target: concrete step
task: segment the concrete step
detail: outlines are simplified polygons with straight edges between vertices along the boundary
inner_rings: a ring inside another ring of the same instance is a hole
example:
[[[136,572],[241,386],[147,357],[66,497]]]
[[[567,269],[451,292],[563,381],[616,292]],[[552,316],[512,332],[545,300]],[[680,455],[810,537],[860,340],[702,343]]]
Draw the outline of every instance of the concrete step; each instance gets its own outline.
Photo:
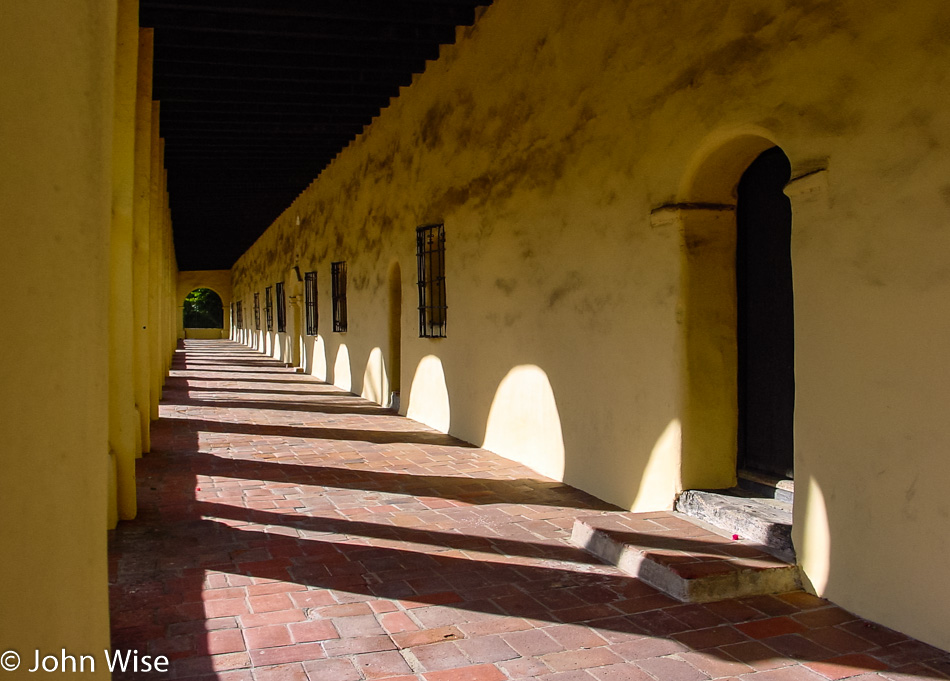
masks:
[[[670,511],[644,513],[613,513],[577,518],[574,523],[571,541],[577,546],[683,602],[700,603],[747,596],[779,593],[800,590],[801,582],[798,568],[767,553],[748,541],[734,540],[708,524]]]
[[[699,519],[721,529],[730,536],[734,534],[759,545],[762,549],[787,562],[795,562],[795,555],[791,537],[792,517],[792,504],[778,499],[766,498],[743,489],[733,488],[726,490],[687,490],[680,495],[675,506],[677,511],[691,517]]]

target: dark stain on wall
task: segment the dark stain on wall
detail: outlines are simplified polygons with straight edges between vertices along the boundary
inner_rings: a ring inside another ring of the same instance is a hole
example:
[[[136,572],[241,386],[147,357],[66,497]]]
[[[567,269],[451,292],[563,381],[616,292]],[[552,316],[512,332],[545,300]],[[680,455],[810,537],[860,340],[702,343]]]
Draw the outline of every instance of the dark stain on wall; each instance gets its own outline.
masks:
[[[466,89],[458,92],[454,109],[457,117],[461,121],[460,126],[456,134],[457,143],[460,148],[466,148],[477,142],[477,138],[480,133],[480,128],[475,126],[476,120],[475,113],[476,101],[470,89]]]
[[[449,187],[431,205],[431,210],[440,215],[446,215],[464,205],[482,208],[489,202],[500,203],[509,199],[519,190],[541,190],[549,194],[554,191],[555,185],[563,176],[569,160],[576,148],[576,138],[588,123],[596,117],[596,111],[589,105],[585,105],[579,112],[572,128],[559,139],[539,138],[532,143],[523,144],[518,152],[497,158],[494,168],[474,178],[464,185]],[[516,128],[524,125],[521,116],[530,116],[530,106],[515,106],[521,111],[506,119],[498,134],[504,137],[511,135]],[[504,148],[504,142],[495,140],[495,148]]]
[[[842,108],[837,100],[827,100],[803,108],[801,114],[808,122],[810,127],[815,133],[833,136],[839,136],[859,130],[862,124],[863,116],[859,110]]]
[[[513,327],[521,319],[522,315],[520,312],[510,311],[502,315],[496,312],[489,313],[485,317],[486,321],[487,321],[494,325],[501,325],[508,328]]]
[[[357,291],[361,291],[366,290],[369,286],[369,274],[365,272],[361,272],[354,274],[348,273],[349,282],[353,289]]]
[[[941,198],[943,199],[944,203],[950,206],[950,184],[946,184],[941,187],[940,192]]]
[[[921,46],[925,53],[929,53],[932,57],[936,58],[938,54],[945,55],[950,47],[950,12],[945,4],[941,7],[942,15],[937,16],[931,21],[928,34],[921,41]]]
[[[496,123],[495,136],[484,140],[484,144],[493,149],[503,149],[508,141],[513,138],[520,139],[523,135],[524,126],[528,123],[535,114],[533,103],[528,98],[524,92],[515,91],[501,107],[493,106],[489,109],[488,118]]]
[[[575,304],[573,309],[580,315],[591,317],[598,317],[605,309],[617,307],[613,296],[608,294],[594,296],[588,295],[584,296]]]
[[[761,10],[755,10],[742,18],[742,29],[745,34],[754,34],[771,25],[775,20],[775,16],[768,11],[759,9]]]
[[[843,76],[836,81],[834,89],[835,96],[811,102],[796,101],[783,103],[776,108],[778,121],[799,121],[806,126],[810,134],[821,136],[837,136],[858,131],[863,123],[863,112],[853,107],[843,107],[840,102],[853,99],[852,94],[856,87],[854,80],[849,76]]]
[[[836,32],[852,35],[855,31],[853,23],[844,13],[839,3],[827,0],[802,0],[793,8],[777,16],[765,10],[754,11],[742,18],[743,33],[722,45],[706,51],[700,50],[696,58],[672,77],[668,84],[651,97],[646,98],[642,105],[631,108],[631,116],[639,118],[660,107],[669,99],[679,93],[687,93],[712,78],[750,78],[758,81],[774,70],[774,62],[783,58],[783,51],[806,37],[811,41]],[[838,127],[842,120],[823,111],[829,129]]]
[[[445,214],[451,210],[465,204],[472,202],[479,206],[483,205],[491,194],[494,183],[494,173],[490,172],[475,178],[466,185],[448,188],[444,193],[442,197],[433,203],[441,208],[435,211],[440,214]]]
[[[895,131],[898,132],[903,128],[908,127],[914,130],[923,140],[929,150],[933,151],[942,147],[944,143],[941,133],[934,130],[934,112],[924,110],[919,107],[914,107],[904,115],[895,127]],[[939,123],[937,128],[939,131]]]
[[[552,308],[559,304],[563,299],[571,293],[578,290],[582,285],[582,278],[580,273],[575,270],[571,270],[567,274],[563,282],[553,289],[548,295],[547,308]]]
[[[432,105],[428,110],[424,116],[420,127],[419,134],[420,141],[427,149],[432,150],[438,147],[442,144],[442,136],[445,120],[450,113],[451,109],[448,103],[443,101]]]
[[[384,154],[377,156],[370,156],[365,160],[359,176],[365,178],[375,178],[377,183],[387,185],[392,183],[394,176],[394,165],[399,154],[399,143],[396,141],[388,145]]]
[[[738,68],[753,73],[761,73],[771,68],[771,60],[765,57],[770,49],[769,45],[753,35],[744,35],[729,42],[707,55],[700,66],[704,72],[724,76],[732,75]]]
[[[510,278],[497,278],[495,281],[495,286],[499,289],[506,295],[511,295],[517,285],[517,280]]]

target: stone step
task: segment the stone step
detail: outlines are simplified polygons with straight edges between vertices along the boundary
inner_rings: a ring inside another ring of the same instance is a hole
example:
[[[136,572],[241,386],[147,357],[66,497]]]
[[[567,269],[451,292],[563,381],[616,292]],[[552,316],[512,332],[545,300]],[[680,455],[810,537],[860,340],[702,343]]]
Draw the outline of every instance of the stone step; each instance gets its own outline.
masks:
[[[741,538],[757,544],[767,552],[787,562],[795,562],[795,555],[791,537],[792,517],[792,504],[778,499],[764,498],[752,492],[737,488],[725,490],[689,490],[682,492],[675,505],[677,511],[693,518],[697,518],[723,530],[729,536],[736,534]]]
[[[801,589],[799,569],[767,553],[748,541],[734,540],[706,523],[669,511],[643,513],[613,513],[577,518],[574,523],[571,541],[577,546],[683,602],[700,603],[747,596],[790,592]]]
[[[758,496],[767,497],[792,504],[794,500],[794,480],[787,478],[779,478],[751,470],[738,470],[737,475],[737,486]]]

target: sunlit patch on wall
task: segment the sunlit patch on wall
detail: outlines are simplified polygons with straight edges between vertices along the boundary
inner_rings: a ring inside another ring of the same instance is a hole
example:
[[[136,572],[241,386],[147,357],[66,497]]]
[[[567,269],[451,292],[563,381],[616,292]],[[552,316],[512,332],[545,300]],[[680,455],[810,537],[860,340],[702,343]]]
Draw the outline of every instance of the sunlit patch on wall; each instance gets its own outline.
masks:
[[[680,419],[672,419],[656,441],[639,479],[639,488],[631,510],[640,511],[672,508],[676,493],[676,481],[681,455],[682,429]]]
[[[352,382],[350,360],[348,349],[345,344],[341,344],[338,349],[334,365],[333,376],[333,384],[338,387],[346,391],[352,390]]]
[[[364,372],[361,396],[378,404],[385,405],[388,399],[389,391],[389,380],[387,374],[382,351],[379,347],[374,347],[369,356]]]
[[[809,477],[805,502],[804,518],[801,523],[795,520],[793,535],[795,539],[796,556],[802,568],[803,575],[817,594],[822,595],[827,587],[830,575],[831,541],[828,511],[823,490],[814,477]],[[796,495],[796,500],[800,500],[800,491]]]
[[[328,366],[325,342],[322,336],[316,336],[307,338],[305,347],[306,371],[321,381],[327,381],[327,370]]]
[[[544,475],[562,481],[565,468],[565,454],[560,419],[553,391],[546,373],[536,365],[519,365],[510,370],[497,389],[489,414],[483,446],[487,449],[524,464]]]
[[[412,381],[407,413],[408,417],[426,424],[442,432],[448,432],[450,424],[450,408],[448,394],[442,362],[439,358],[433,355],[428,355],[421,360],[416,370]]]

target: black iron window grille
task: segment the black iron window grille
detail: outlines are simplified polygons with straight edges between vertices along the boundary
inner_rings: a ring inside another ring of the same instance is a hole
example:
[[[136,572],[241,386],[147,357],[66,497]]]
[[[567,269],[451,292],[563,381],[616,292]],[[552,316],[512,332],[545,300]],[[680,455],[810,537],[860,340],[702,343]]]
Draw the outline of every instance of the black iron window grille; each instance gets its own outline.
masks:
[[[277,332],[286,332],[286,299],[284,285],[283,281],[276,284],[277,308]]]
[[[243,323],[242,304],[241,300],[236,303],[236,325],[238,329],[244,329]]]
[[[231,302],[230,307],[230,323],[232,327],[236,327],[236,321],[235,304]]]
[[[436,224],[417,227],[417,256],[419,303],[419,336],[433,338],[446,336],[446,325],[447,311],[445,277],[445,233],[443,224]]]
[[[261,330],[260,310],[259,293],[255,292],[253,300],[254,300],[254,316],[255,330]]]
[[[306,335],[315,336],[318,334],[318,318],[317,295],[317,273],[313,271],[305,273],[305,304],[306,326]]]
[[[342,261],[340,262],[335,262],[331,264],[331,279],[333,314],[333,332],[346,332],[347,328],[346,274],[346,263]]]
[[[273,310],[272,287],[265,287],[265,311],[266,327],[268,331],[273,331]]]

